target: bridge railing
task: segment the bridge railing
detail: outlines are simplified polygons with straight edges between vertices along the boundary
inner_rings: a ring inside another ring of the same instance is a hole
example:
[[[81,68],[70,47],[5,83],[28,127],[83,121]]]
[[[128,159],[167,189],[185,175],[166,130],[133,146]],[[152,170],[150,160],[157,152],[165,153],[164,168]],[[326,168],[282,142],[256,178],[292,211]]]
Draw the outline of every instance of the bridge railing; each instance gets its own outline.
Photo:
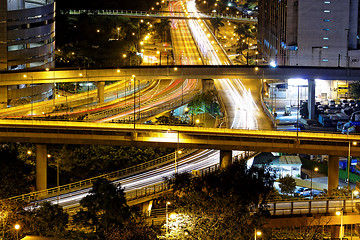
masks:
[[[149,169],[160,164],[163,164],[174,161],[175,157],[175,152],[171,153],[153,160],[140,164],[124,169],[110,173],[87,179],[69,184],[63,185],[58,187],[50,188],[45,190],[33,192],[9,198],[9,200],[22,201],[26,202],[30,202],[43,199],[52,197],[72,191],[91,187],[96,180],[100,178],[105,178],[110,180],[114,180],[125,177],[134,173]],[[186,156],[192,153],[197,150],[189,149],[182,149],[181,154],[177,153],[177,158],[181,158]]]
[[[72,15],[86,14],[95,15],[110,15],[115,16],[119,15],[124,16],[132,16],[155,17],[167,17],[172,18],[170,17],[179,18],[198,18],[195,13],[191,12],[186,13],[182,12],[171,11],[173,12],[165,11],[146,11],[124,10],[70,10],[68,13]],[[255,17],[244,15],[223,14],[215,13],[202,13],[199,18],[222,18],[231,20],[240,21],[257,22],[257,18]]]
[[[347,213],[359,211],[360,203],[360,199],[331,199],[313,200],[309,200],[303,201],[299,199],[299,201],[277,202],[273,202],[267,203],[270,213],[277,216],[284,215],[290,215],[313,214],[335,214],[335,212],[340,211]]]

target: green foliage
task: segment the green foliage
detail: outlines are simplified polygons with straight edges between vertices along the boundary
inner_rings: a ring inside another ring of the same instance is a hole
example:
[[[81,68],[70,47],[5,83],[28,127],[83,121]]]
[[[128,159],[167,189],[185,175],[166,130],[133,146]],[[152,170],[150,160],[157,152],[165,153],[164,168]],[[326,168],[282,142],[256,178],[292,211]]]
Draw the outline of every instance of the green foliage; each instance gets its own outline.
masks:
[[[280,184],[279,185],[280,188],[282,193],[289,194],[293,194],[295,192],[296,186],[296,182],[294,178],[289,175],[284,176],[286,177],[281,177],[279,180]]]
[[[254,28],[249,24],[238,24],[234,30],[234,34],[236,34],[237,35],[239,40],[237,42],[237,53],[242,54],[244,55],[243,51],[249,49],[249,43],[250,39],[255,39],[256,37],[256,28]]]
[[[57,43],[58,49],[56,52],[56,63],[58,67],[117,67],[123,65],[136,65],[140,63],[140,59],[135,53],[140,51],[139,44],[141,37],[148,32],[149,25],[137,19],[132,19],[121,17],[109,17],[89,15],[83,14],[79,16],[71,17],[59,14],[60,18],[57,22],[59,27],[57,30]],[[127,58],[123,58],[123,54],[127,54]]]
[[[113,184],[105,179],[97,179],[94,183],[92,188],[87,196],[80,201],[81,210],[74,215],[73,221],[78,227],[82,227],[83,229],[87,229],[95,233],[98,237],[103,238],[106,232],[115,227],[123,228],[125,224],[130,218],[130,209],[127,205],[124,190],[120,185]]]
[[[349,92],[351,97],[355,99],[359,99],[360,97],[360,82],[356,81],[350,84],[349,85]]]
[[[31,188],[32,179],[31,174],[33,169],[29,160],[30,156],[26,155],[21,155],[19,148],[21,144],[4,144],[0,146],[0,198],[6,198],[18,195],[29,192]]]
[[[189,232],[194,239],[249,239],[253,236],[254,228],[260,229],[265,222],[265,217],[269,214],[265,207],[266,199],[273,187],[273,179],[265,169],[253,167],[248,170],[245,163],[235,163],[225,170],[221,170],[201,177],[192,178],[190,173],[177,174],[174,179],[168,179],[167,182],[173,190],[172,200],[171,206],[175,206],[175,212],[177,213],[176,222],[171,221],[169,225],[170,229],[170,235],[167,239],[180,239],[184,238],[185,230]]]
[[[223,22],[222,23],[222,18],[218,17],[214,18],[212,18],[211,17],[210,22],[212,26],[214,31],[214,35],[217,36],[220,26],[221,27],[225,26]]]
[[[0,202],[0,212],[2,231],[0,231],[1,240],[2,239],[14,239],[14,226],[15,224],[19,224],[23,226],[21,219],[22,219],[21,214],[22,210],[25,206],[24,204],[19,202],[7,200],[5,199],[1,199]],[[19,238],[20,236],[21,238],[21,232],[20,234]]]
[[[189,114],[194,115],[205,113],[220,114],[220,108],[217,100],[215,91],[211,90],[204,93],[200,93],[196,95],[188,105],[189,110]]]
[[[169,37],[170,35],[170,27],[171,21],[167,19],[161,19],[160,21],[154,24],[156,34],[160,39],[163,42],[170,41]]]
[[[156,117],[156,123],[162,125],[187,125],[188,123],[172,115],[169,116],[163,115],[164,116]]]
[[[58,161],[60,165],[60,185],[77,181],[122,169],[151,160],[152,160],[167,154],[173,151],[174,149],[145,147],[130,147],[108,146],[86,145],[83,146],[79,145],[64,145],[62,146],[54,145],[49,147],[49,151],[52,157],[49,160],[49,172],[53,172],[56,173],[57,163]],[[56,174],[50,175],[55,177],[49,179],[49,186],[56,186]]]
[[[40,207],[23,213],[22,232],[30,235],[52,237],[62,237],[65,235],[65,231],[67,226],[69,217],[67,213],[65,213],[60,205],[54,205],[49,202],[41,203]]]

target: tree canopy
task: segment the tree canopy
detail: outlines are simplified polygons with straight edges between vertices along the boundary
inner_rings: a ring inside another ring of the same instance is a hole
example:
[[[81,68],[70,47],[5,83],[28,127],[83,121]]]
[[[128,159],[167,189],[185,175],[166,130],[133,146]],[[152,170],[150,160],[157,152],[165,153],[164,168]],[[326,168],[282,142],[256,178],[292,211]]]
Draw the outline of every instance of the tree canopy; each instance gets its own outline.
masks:
[[[176,217],[176,224],[170,222],[169,226],[171,230],[168,239],[173,239],[184,238],[186,233],[190,234],[196,239],[249,239],[253,236],[254,228],[260,229],[263,225],[268,212],[265,206],[266,198],[270,193],[273,187],[273,179],[265,169],[253,167],[248,170],[245,163],[234,163],[225,170],[221,170],[201,177],[192,177],[190,173],[183,173],[178,175],[173,179],[167,180],[174,193],[169,197],[175,207]]]

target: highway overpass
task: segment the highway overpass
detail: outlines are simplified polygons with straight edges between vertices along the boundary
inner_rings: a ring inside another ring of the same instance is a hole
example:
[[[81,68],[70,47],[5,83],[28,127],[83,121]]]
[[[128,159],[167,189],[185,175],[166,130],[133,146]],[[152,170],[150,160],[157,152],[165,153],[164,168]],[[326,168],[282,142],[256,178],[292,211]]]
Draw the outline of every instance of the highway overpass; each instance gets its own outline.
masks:
[[[281,66],[276,67],[262,66],[254,66],[224,65],[198,66],[194,65],[190,66],[183,66],[150,66],[126,67],[115,69],[92,69],[70,70],[40,71],[28,72],[22,71],[6,72],[0,73],[0,86],[4,86],[24,84],[56,83],[63,82],[84,82],[91,81],[95,82],[116,81],[127,79],[131,79],[134,74],[137,79],[151,80],[149,79],[220,79],[227,78],[232,79],[236,78],[247,79],[284,79],[295,78],[312,79],[335,80],[360,80],[360,69],[356,68],[315,67]]]
[[[348,156],[350,142],[360,142],[360,135],[354,135],[333,134],[325,133],[293,132],[254,130],[228,129],[177,126],[173,126],[105,123],[73,122],[19,120],[0,120],[0,142],[29,142],[37,144],[84,144],[142,146],[203,149],[236,150],[243,150],[263,152],[275,152],[323,155]],[[360,146],[351,146],[351,155],[360,155]]]

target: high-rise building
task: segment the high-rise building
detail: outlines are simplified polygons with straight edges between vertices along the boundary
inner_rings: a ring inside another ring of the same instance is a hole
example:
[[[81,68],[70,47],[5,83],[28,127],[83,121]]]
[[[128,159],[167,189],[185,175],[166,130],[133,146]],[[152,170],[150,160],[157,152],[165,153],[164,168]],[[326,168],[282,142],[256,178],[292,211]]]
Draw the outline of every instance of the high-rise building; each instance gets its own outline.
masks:
[[[259,0],[259,14],[258,41],[259,49],[263,56],[268,61],[275,61],[281,65],[349,67],[360,67],[359,34],[359,0],[343,0],[339,1],[331,0]]]
[[[23,69],[42,69],[54,67],[55,37],[55,4],[54,0],[0,0],[0,71]]]

